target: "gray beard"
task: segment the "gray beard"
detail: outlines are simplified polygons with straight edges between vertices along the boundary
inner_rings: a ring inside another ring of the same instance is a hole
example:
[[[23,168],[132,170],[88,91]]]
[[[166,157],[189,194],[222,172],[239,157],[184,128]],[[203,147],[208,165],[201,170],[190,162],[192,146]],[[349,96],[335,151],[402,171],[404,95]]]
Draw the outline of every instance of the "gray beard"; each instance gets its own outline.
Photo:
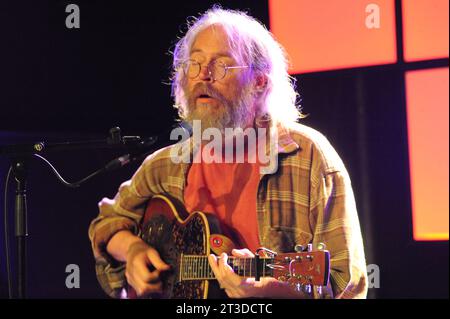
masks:
[[[194,120],[200,120],[202,131],[208,128],[214,128],[218,129],[223,133],[225,132],[225,128],[241,128],[243,129],[253,122],[255,115],[253,108],[253,99],[251,95],[247,94],[242,94],[242,96],[233,101],[222,99],[220,99],[221,105],[214,107],[205,104],[197,106],[194,101],[188,100],[188,113],[186,116],[185,121],[192,125]]]

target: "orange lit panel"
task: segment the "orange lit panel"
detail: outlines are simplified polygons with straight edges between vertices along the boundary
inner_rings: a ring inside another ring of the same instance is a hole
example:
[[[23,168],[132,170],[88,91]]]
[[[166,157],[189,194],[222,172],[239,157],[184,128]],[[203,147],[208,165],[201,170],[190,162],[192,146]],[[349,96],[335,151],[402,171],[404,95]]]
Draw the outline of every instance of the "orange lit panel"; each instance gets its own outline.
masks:
[[[395,23],[395,0],[298,0],[269,0],[270,28],[275,37],[285,47],[291,62],[290,73],[300,73],[383,64],[395,63],[397,61]]]
[[[402,0],[403,22],[404,54],[404,60],[408,62],[427,59],[444,58],[449,57],[449,0]]]
[[[449,68],[444,68],[431,69],[406,72],[406,87],[407,111],[411,190],[413,221],[413,232],[415,240],[448,240],[449,236]]]

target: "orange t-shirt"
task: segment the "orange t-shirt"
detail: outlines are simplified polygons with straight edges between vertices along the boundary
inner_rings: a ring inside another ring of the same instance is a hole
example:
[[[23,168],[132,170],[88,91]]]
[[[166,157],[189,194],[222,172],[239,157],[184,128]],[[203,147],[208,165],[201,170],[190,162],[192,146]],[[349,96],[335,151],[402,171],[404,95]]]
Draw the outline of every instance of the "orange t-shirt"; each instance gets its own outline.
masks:
[[[247,162],[241,163],[202,163],[193,163],[188,173],[187,184],[184,194],[185,206],[189,212],[196,211],[201,211],[207,213],[214,213],[220,221],[222,230],[225,235],[233,240],[237,248],[247,248],[254,252],[260,245],[258,237],[258,232],[256,210],[257,189],[260,177],[259,168],[260,164]]]

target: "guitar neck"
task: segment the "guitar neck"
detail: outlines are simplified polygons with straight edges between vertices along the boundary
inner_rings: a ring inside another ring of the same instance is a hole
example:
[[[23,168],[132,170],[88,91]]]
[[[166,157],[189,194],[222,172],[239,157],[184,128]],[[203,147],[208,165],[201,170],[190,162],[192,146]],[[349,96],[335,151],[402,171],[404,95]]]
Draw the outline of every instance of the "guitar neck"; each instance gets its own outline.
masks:
[[[180,262],[180,280],[203,280],[216,279],[216,278],[209,264],[208,256],[198,255],[182,255]],[[271,268],[267,267],[274,260],[271,258],[241,258],[229,256],[227,262],[227,263],[237,275],[244,277],[256,277],[257,272],[260,277],[272,276],[273,272]]]

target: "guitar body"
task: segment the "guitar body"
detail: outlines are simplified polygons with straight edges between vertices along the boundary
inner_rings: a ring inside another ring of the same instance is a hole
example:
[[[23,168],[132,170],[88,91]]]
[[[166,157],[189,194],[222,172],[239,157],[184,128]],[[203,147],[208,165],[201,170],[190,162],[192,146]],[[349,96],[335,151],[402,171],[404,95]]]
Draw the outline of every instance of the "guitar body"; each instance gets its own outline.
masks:
[[[199,212],[187,213],[183,205],[165,195],[155,195],[148,205],[141,226],[142,239],[158,251],[163,261],[171,266],[171,270],[161,274],[163,285],[163,295],[155,296],[149,296],[167,299],[174,299],[178,298],[189,299],[224,298],[225,294],[219,287],[217,281],[199,280],[180,280],[181,255],[207,255],[211,254],[210,241],[211,234],[220,234],[219,222],[214,215]],[[128,291],[128,298],[136,298],[135,291],[130,287]]]

